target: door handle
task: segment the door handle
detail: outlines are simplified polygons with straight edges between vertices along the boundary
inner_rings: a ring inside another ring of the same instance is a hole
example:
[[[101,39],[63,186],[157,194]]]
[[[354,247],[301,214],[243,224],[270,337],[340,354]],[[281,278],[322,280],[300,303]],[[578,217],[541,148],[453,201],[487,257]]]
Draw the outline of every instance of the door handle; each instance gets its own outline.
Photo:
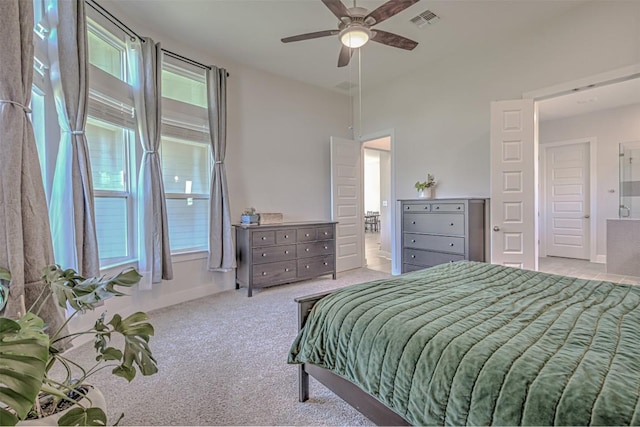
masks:
[[[590,217],[590,215],[588,214],[586,215],[584,215],[584,217],[585,219],[589,219]]]
[[[494,226],[493,228],[493,232],[494,231],[496,232],[500,230],[500,227],[498,226]]]

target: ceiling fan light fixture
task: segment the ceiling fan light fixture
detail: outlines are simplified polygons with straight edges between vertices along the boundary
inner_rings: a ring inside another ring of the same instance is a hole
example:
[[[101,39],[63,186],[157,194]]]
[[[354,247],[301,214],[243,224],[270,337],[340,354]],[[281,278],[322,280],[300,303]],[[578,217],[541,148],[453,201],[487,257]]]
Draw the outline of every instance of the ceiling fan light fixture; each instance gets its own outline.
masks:
[[[361,47],[366,44],[371,37],[371,32],[368,28],[361,26],[352,26],[344,29],[340,34],[340,39],[343,45],[353,49]]]

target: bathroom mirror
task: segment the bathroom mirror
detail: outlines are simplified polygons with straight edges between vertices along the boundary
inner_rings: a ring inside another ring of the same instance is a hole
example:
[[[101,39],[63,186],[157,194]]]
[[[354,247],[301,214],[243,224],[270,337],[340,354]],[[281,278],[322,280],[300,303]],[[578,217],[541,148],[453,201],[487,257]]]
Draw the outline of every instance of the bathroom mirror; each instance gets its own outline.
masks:
[[[619,214],[620,218],[640,218],[640,141],[634,142],[626,142],[620,144],[619,159],[619,172],[620,186],[619,190],[620,198],[620,203]]]

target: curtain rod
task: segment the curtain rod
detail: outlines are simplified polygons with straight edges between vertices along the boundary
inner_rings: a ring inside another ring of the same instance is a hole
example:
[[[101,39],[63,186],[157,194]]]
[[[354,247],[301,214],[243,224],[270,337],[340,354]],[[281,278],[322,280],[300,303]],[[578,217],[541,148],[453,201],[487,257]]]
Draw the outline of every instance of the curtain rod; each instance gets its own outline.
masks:
[[[210,70],[212,69],[211,67],[191,59],[183,56],[171,51],[164,48],[160,49],[166,54],[175,58],[191,64],[199,67],[202,68]],[[229,72],[226,73],[227,77],[231,76],[230,75]]]
[[[97,12],[126,33],[131,37],[137,38],[139,40],[143,40],[143,38],[112,14],[105,9],[94,0],[85,0],[85,3],[91,7]],[[162,49],[163,52],[178,59],[202,68],[211,70],[211,67],[163,48]],[[225,73],[229,78],[229,72]]]
[[[91,7],[97,12],[109,21],[115,25],[126,33],[131,37],[140,40],[142,39],[138,34],[117,18],[109,12],[96,2],[92,0],[85,0],[85,3]]]

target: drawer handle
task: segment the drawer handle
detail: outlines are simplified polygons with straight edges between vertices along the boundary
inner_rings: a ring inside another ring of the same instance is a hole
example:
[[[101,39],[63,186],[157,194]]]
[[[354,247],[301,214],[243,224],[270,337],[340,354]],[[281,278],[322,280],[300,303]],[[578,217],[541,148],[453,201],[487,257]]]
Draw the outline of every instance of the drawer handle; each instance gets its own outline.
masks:
[[[284,268],[286,269],[283,271],[288,272],[291,270],[289,268]]]
[[[417,241],[414,239],[412,239],[412,243],[415,243]]]
[[[284,253],[286,254],[289,254],[289,251],[287,250],[286,249]]]
[[[412,224],[414,225],[417,223],[414,221],[412,221]]]
[[[454,226],[454,223],[450,223],[450,226]]]
[[[328,250],[328,246],[324,246],[324,249],[327,250]]]
[[[454,245],[454,243],[450,243],[449,246],[453,247]]]
[[[405,208],[408,210],[410,210],[410,207],[408,206]]]
[[[450,260],[449,263],[453,263],[454,261],[455,260]]]
[[[284,238],[287,239],[290,237],[288,235],[284,235]]]
[[[324,235],[328,235],[329,233],[325,231],[324,234]]]
[[[305,268],[308,269],[311,267],[308,265],[306,265]]]
[[[329,264],[326,262],[324,262],[324,265],[326,266]]]
[[[267,274],[267,272],[262,272],[262,276],[266,276]]]
[[[308,237],[311,235],[308,233],[306,233],[305,236]]]
[[[415,255],[411,255],[411,258],[416,258],[416,256]]]
[[[305,251],[308,252],[311,250],[309,248],[305,248]]]
[[[266,253],[262,253],[262,257],[266,257],[268,255]]]
[[[263,237],[260,239],[265,240],[266,240],[266,237]]]
[[[461,207],[459,206],[458,205],[457,210],[461,210]]]
[[[436,206],[435,209],[438,210],[441,208],[438,206]]]

